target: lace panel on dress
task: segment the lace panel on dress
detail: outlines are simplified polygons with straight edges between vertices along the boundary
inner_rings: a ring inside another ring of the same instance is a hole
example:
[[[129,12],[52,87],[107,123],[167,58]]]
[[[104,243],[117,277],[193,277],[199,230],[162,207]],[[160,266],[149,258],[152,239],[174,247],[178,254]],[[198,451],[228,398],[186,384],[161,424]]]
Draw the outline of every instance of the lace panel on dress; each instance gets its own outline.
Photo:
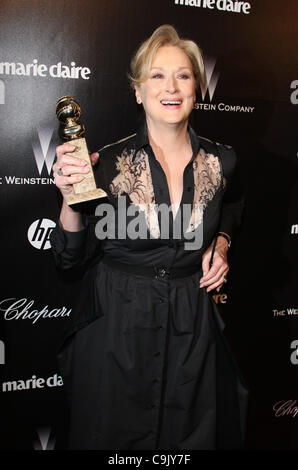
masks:
[[[118,170],[118,174],[112,181],[109,188],[114,197],[118,197],[124,193],[127,193],[132,203],[138,206],[139,210],[145,212],[145,217],[147,226],[152,238],[159,238],[160,232],[156,207],[155,198],[151,175],[148,157],[148,154],[142,149],[137,152],[134,157],[134,151],[125,149],[120,156],[117,156],[116,169]]]

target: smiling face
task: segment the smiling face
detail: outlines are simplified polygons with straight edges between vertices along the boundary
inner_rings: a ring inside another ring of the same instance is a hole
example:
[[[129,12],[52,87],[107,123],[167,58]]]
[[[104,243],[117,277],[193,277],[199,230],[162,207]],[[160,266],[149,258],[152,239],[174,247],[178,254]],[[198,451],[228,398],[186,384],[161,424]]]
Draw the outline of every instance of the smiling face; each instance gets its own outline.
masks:
[[[154,57],[152,62],[149,76],[147,80],[134,88],[138,102],[142,102],[146,115],[147,122],[155,125],[162,124],[172,125],[186,123],[191,112],[196,98],[195,94],[196,86],[192,65],[190,60],[183,50],[178,47],[169,45],[160,47]]]

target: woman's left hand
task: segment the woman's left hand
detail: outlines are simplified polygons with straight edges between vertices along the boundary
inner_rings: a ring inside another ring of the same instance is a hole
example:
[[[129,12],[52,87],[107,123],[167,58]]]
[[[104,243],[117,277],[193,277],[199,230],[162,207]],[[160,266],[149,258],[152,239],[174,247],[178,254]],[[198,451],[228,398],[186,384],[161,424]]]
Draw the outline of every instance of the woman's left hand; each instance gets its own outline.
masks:
[[[228,242],[222,237],[218,237],[214,253],[213,260],[213,264],[210,269],[210,262],[212,250],[213,242],[203,255],[202,260],[203,276],[200,280],[200,287],[206,287],[208,292],[216,288],[217,293],[226,281],[226,276],[229,270],[229,266],[227,260]]]

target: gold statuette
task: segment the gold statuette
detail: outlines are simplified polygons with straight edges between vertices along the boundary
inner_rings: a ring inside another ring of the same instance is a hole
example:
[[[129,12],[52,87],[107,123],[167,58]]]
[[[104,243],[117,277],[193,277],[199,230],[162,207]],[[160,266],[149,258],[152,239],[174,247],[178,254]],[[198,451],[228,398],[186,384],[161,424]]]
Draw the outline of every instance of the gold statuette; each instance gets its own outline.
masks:
[[[92,165],[84,136],[85,130],[85,126],[77,122],[81,115],[81,106],[76,102],[72,96],[64,96],[58,100],[56,108],[56,115],[60,122],[59,134],[62,139],[68,142],[76,148],[70,155],[86,161],[87,163],[86,168],[89,168],[89,173],[85,175],[83,181],[73,184],[74,192],[67,201],[68,205],[79,203],[99,198],[106,197],[106,192],[96,186],[95,180],[93,172]]]

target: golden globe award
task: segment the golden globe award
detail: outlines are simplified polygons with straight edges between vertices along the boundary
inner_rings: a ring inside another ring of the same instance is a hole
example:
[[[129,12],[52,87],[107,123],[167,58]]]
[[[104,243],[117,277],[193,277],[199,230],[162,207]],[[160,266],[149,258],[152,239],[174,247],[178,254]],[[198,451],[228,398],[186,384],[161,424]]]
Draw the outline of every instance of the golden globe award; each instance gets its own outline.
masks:
[[[84,176],[84,180],[73,185],[74,193],[69,198],[67,202],[70,205],[87,201],[107,196],[106,193],[101,189],[96,187],[95,179],[93,172],[92,165],[84,136],[85,132],[85,126],[77,122],[81,115],[81,108],[72,96],[64,96],[58,100],[56,107],[56,115],[60,122],[59,134],[62,139],[68,142],[76,148],[70,155],[86,161],[87,163],[86,167],[89,169],[89,173]]]

